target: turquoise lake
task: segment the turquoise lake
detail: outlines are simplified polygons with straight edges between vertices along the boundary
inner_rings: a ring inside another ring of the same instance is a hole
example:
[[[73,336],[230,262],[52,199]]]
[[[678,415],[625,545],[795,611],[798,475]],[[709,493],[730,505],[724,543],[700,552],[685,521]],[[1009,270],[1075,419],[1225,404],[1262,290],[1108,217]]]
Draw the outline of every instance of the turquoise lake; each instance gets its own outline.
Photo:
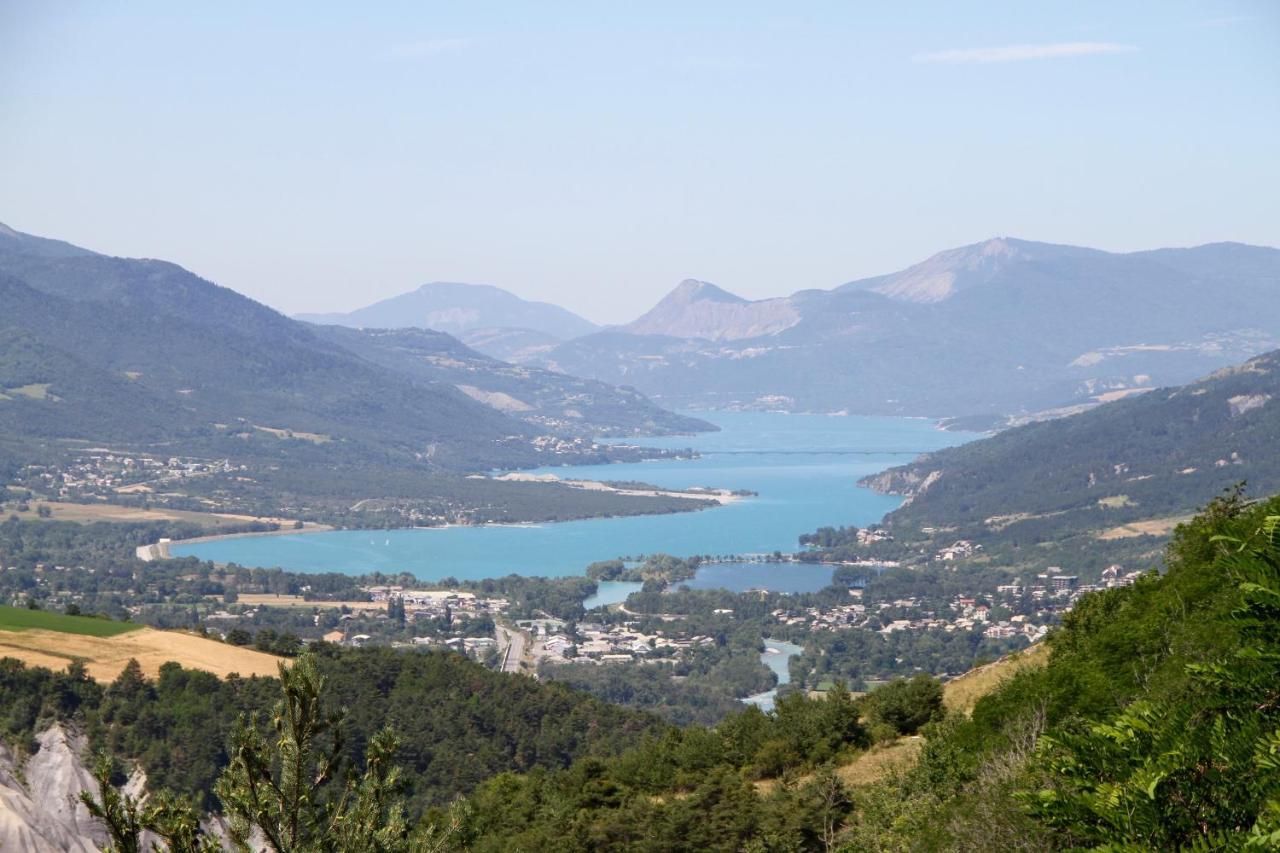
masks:
[[[347,531],[236,538],[171,547],[175,556],[192,555],[217,562],[309,572],[409,572],[423,580],[488,578],[512,574],[553,577],[580,574],[591,561],[654,553],[740,555],[795,551],[799,535],[825,525],[871,525],[897,506],[900,499],[857,487],[856,480],[926,452],[965,442],[974,435],[944,431],[924,419],[756,413],[696,413],[721,427],[717,433],[644,439],[646,445],[671,448],[694,447],[700,458],[610,465],[545,468],[538,471],[575,479],[638,480],[669,488],[700,486],[753,490],[760,495],[725,506],[695,512],[532,525],[459,527],[381,531]],[[816,583],[815,567],[751,563],[742,570],[752,576],[741,588],[767,586],[773,577],[781,588],[805,589]],[[708,565],[693,585],[724,569]],[[782,575],[795,571],[790,583]]]

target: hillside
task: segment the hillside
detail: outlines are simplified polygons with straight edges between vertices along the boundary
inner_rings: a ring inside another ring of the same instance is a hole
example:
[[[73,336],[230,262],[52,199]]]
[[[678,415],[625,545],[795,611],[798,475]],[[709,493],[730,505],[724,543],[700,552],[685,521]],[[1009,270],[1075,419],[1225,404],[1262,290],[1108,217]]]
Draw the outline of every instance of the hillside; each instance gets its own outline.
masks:
[[[458,336],[466,345],[493,358],[506,362],[528,362],[538,354],[546,351],[561,343],[560,339],[544,333],[527,329],[513,328],[485,328],[462,333]]]
[[[1250,505],[1235,499],[1219,500],[1178,532],[1168,550],[1166,573],[1085,596],[1040,646],[943,684],[925,674],[889,683],[859,698],[838,685],[820,697],[784,695],[769,715],[749,706],[712,727],[667,727],[644,715],[614,708],[557,685],[487,671],[453,654],[319,648],[304,668],[327,679],[320,694],[324,707],[344,707],[342,754],[357,769],[374,756],[372,733],[389,724],[401,737],[393,762],[403,769],[410,823],[389,828],[400,839],[419,816],[436,831],[440,850],[914,850],[1273,849],[1280,836],[1280,771],[1273,758],[1280,725],[1277,696],[1280,497]],[[107,688],[80,677],[7,661],[0,668],[0,700],[9,710],[7,729],[61,768],[58,787],[43,764],[0,750],[0,829],[7,838],[64,839],[92,832],[27,787],[88,788],[82,757],[90,746],[106,746],[135,773],[130,790],[173,791],[191,796],[201,810],[218,807],[210,785],[228,763],[235,716],[266,708],[280,693],[272,678],[227,680],[169,665],[152,681],[130,666]],[[442,806],[461,791],[466,802],[446,811]]]
[[[425,384],[453,386],[475,400],[530,424],[536,431],[562,435],[587,435],[636,436],[714,430],[711,424],[660,409],[638,392],[539,368],[513,365],[482,355],[448,334],[424,329],[353,329],[337,326],[316,326],[317,335],[361,356],[368,361]]]
[[[449,383],[412,377],[372,362],[256,302],[163,261],[112,258],[6,229],[0,235],[0,472],[7,478],[51,476],[55,482],[79,484],[76,496],[117,497],[102,465],[154,463],[158,477],[118,481],[177,508],[231,510],[260,515],[292,514],[341,519],[363,499],[391,509],[375,521],[401,524],[483,508],[486,517],[540,519],[610,513],[598,497],[544,484],[480,484],[462,479],[465,471],[607,458],[609,452],[572,437],[534,440],[548,431],[477,401]],[[638,511],[655,511],[657,504],[643,497],[628,505]],[[635,425],[662,417],[648,404]]]
[[[525,300],[505,290],[488,285],[436,282],[420,286],[416,290],[380,301],[348,313],[298,314],[295,319],[317,324],[379,329],[416,327],[441,331],[456,335],[485,329],[512,329],[527,330],[563,340],[597,331],[598,326],[563,308],[546,303]]]
[[[909,496],[909,501],[886,519],[895,528],[943,527],[950,538],[1059,539],[1066,531],[1085,531],[1125,539],[1124,526],[1188,515],[1209,495],[1217,494],[1239,482],[1247,480],[1251,494],[1280,492],[1280,460],[1274,443],[1280,432],[1280,352],[1271,352],[1182,387],[1160,389],[1065,418],[1010,429],[989,438],[930,454],[862,481],[873,488]],[[1172,524],[1148,529],[1154,534],[1168,534]]]
[[[497,445],[529,433],[518,424],[447,386],[417,386],[369,364],[313,334],[310,329],[244,297],[165,262],[114,258],[88,253],[59,258],[25,252],[31,242],[0,236],[0,296],[6,304],[1,382],[5,389],[41,384],[53,398],[10,400],[0,411],[8,433],[105,441],[146,440],[186,430],[212,432],[212,424],[250,424],[327,436],[350,448],[411,456],[434,446],[433,458],[441,464],[464,464],[468,457],[503,456]],[[532,457],[512,442],[511,457]]]
[[[1155,387],[1178,384],[1278,346],[1280,334],[1280,250],[1229,243],[1123,254],[1005,238],[944,251],[900,272],[854,282],[829,290],[803,289],[789,296],[750,302],[706,282],[685,281],[636,322],[516,356],[522,361],[608,382],[631,384],[663,405],[936,416],[1018,416],[1089,405]]]

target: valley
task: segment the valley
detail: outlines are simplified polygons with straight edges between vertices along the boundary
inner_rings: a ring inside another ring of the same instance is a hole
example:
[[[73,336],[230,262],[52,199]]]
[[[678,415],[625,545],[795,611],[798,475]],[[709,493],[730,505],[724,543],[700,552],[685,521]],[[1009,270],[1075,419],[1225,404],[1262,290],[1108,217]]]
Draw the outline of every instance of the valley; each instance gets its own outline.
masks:
[[[962,4],[540,3],[242,4],[8,2],[0,10],[0,853],[1263,853],[1280,847],[1280,50],[1280,4],[1261,2]]]
[[[724,738],[710,765],[763,814],[797,814],[796,798],[871,797],[861,815],[840,811],[847,840],[869,825],[888,837],[900,780],[932,771],[939,747],[990,756],[991,738],[955,746],[956,733],[987,725],[997,705],[1054,670],[1052,650],[1104,601],[1142,599],[1178,561],[1207,565],[1187,549],[1203,527],[1258,513],[1252,497],[1280,491],[1275,452],[1279,369],[1265,291],[1276,282],[1275,250],[1226,245],[1125,255],[1003,239],[949,251],[896,275],[756,302],[692,279],[635,322],[605,329],[493,288],[436,284],[354,314],[291,319],[167,263],[116,258],[0,228],[0,289],[10,310],[0,325],[0,697],[11,699],[10,733],[49,741],[70,767],[91,743],[108,747],[154,784],[211,808],[236,709],[260,710],[278,675],[324,667],[364,732],[391,707],[413,738],[408,807],[422,828],[467,825],[439,811],[451,799],[483,814],[463,849],[495,849],[559,820],[546,812],[508,825],[498,784],[519,791],[542,773],[567,798],[584,766],[663,813],[710,791],[683,739]],[[192,766],[170,766],[155,750],[190,724],[189,711],[220,732]],[[555,732],[551,748],[521,720],[455,704],[461,683],[524,707]],[[21,785],[10,791],[17,838],[72,839],[81,830],[36,816]],[[1171,304],[1119,333],[1106,314],[1159,278]],[[646,824],[596,802],[581,812],[604,833]],[[1036,318],[1085,311],[1092,324],[1052,338]],[[1197,303],[1206,279],[1234,282],[1230,298]],[[668,762],[664,778],[637,781],[627,762]],[[1037,759],[1019,746],[998,759],[1026,774]],[[441,690],[452,726],[418,703]],[[609,722],[591,735],[571,730],[574,718]],[[163,333],[147,335],[141,317],[163,318]],[[966,775],[949,797],[976,797]],[[459,336],[413,325],[428,318]],[[129,717],[151,702],[160,717]],[[405,697],[383,692],[403,677]]]
[[[563,834],[558,805],[513,819],[507,795],[577,802],[577,773],[603,774],[622,799],[578,806],[595,831],[626,833],[728,784],[727,800],[775,821],[821,798],[862,798],[863,811],[837,810],[844,838],[893,837],[903,807],[932,815],[952,808],[911,791],[943,791],[956,802],[980,801],[1003,816],[981,832],[1044,832],[966,770],[945,784],[936,780],[938,748],[1009,767],[1014,779],[1041,771],[1024,738],[1005,751],[988,728],[1060,725],[1076,712],[1029,704],[1019,690],[1058,691],[1064,643],[1091,643],[1081,628],[1105,602],[1143,600],[1168,583],[1171,566],[1220,571],[1203,556],[1208,529],[1246,531],[1272,504],[1253,504],[1240,485],[1275,492],[1276,353],[1262,354],[1179,387],[1101,391],[1095,405],[1070,404],[1052,418],[1004,416],[1004,429],[984,434],[958,429],[999,419],[796,413],[771,396],[768,411],[666,411],[636,391],[482,357],[446,334],[283,325],[293,334],[389,384],[402,395],[438,394],[508,432],[492,445],[458,432],[459,455],[444,460],[384,442],[380,426],[342,417],[322,423],[266,414],[218,422],[171,436],[93,432],[74,439],[42,434],[43,406],[118,404],[62,380],[34,384],[26,357],[10,357],[11,388],[42,388],[0,401],[22,429],[2,441],[10,456],[0,532],[0,692],[14,702],[9,731],[68,745],[63,763],[104,742],[153,783],[210,805],[237,709],[261,709],[280,667],[323,667],[363,732],[390,709],[412,738],[406,806],[425,827],[467,827],[469,850],[501,849],[509,839]],[[725,303],[683,332],[727,320],[780,335],[800,320],[773,305],[764,312],[700,283],[681,298]],[[192,766],[170,766],[153,747],[184,735],[193,713],[220,733]],[[21,785],[10,793],[19,833],[70,839],[80,829],[34,816]],[[529,710],[542,727],[470,703],[480,693]],[[887,292],[940,302],[953,292],[931,287]],[[35,695],[63,695],[58,711],[32,710]],[[442,817],[462,797],[478,820]],[[666,766],[659,776],[634,775],[634,762]],[[604,728],[583,734],[572,721],[603,721]],[[748,819],[737,832],[754,837],[764,830]],[[444,718],[421,703],[439,695]]]

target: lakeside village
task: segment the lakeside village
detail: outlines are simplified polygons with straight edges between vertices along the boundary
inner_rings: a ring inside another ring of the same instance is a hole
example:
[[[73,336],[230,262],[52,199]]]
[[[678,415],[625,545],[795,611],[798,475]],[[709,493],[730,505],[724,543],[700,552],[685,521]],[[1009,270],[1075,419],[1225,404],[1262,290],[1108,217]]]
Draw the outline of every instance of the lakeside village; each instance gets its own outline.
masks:
[[[565,618],[505,596],[462,589],[423,589],[387,584],[360,587],[369,600],[335,603],[309,599],[310,589],[297,596],[261,594],[241,596],[240,607],[219,609],[205,616],[205,624],[228,640],[247,642],[263,608],[311,608],[314,632],[299,630],[297,634],[345,646],[446,647],[499,669],[536,673],[545,665],[571,663],[601,665],[681,665],[701,649],[718,644],[717,635],[741,620],[758,620],[764,636],[784,636],[795,641],[819,632],[862,631],[891,635],[901,632],[976,632],[991,640],[1039,641],[1086,592],[1133,584],[1142,573],[1114,565],[1104,570],[1098,583],[1080,583],[1078,577],[1055,569],[996,587],[993,592],[959,594],[942,603],[915,596],[864,602],[864,588],[848,587],[844,600],[812,603],[813,599],[831,596],[791,595],[755,590],[723,597],[754,605],[749,613],[726,606],[695,613],[632,611],[626,602],[589,610],[579,619]],[[950,566],[981,551],[981,546],[963,539],[934,553],[932,561]],[[898,568],[896,563],[863,561],[838,565],[884,570]],[[873,530],[859,531],[872,538],[887,534]],[[782,573],[791,558],[776,560]],[[760,612],[759,602],[774,605]],[[677,581],[667,588],[683,589]]]
[[[164,490],[195,479],[218,475],[245,477],[253,472],[251,467],[225,458],[206,458],[181,455],[155,454],[140,450],[128,450],[94,447],[80,450],[57,461],[51,460],[22,466],[8,484],[1,484],[0,489],[25,490],[41,495],[46,500],[73,501],[115,501],[121,496],[147,495],[149,500],[162,504],[169,498],[182,498],[184,494],[166,494]],[[530,438],[531,449],[550,457],[570,458],[608,448],[587,436],[547,434]],[[262,435],[319,443],[328,442],[328,436],[260,426],[245,422],[232,427],[216,424],[223,432],[244,437]],[[678,455],[678,451],[662,451],[644,448],[646,456]],[[636,446],[615,449],[642,450]]]
[[[227,459],[204,459],[181,456],[166,457],[118,452],[103,448],[90,449],[59,464],[29,464],[20,469],[9,489],[24,488],[59,501],[103,500],[116,495],[149,494],[187,480],[219,474],[235,475],[247,471],[247,466],[234,463]]]

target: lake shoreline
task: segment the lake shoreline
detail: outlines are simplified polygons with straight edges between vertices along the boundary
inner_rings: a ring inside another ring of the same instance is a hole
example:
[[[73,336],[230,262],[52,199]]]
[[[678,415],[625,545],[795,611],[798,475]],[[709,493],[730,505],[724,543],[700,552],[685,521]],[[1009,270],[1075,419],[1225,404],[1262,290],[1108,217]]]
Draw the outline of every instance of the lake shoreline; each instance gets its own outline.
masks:
[[[165,539],[146,545],[139,546],[136,550],[138,558],[147,561],[159,559],[172,559],[171,546],[184,546],[231,540],[247,539],[259,537],[331,532],[380,533],[409,530],[420,531],[441,531],[459,528],[533,528],[563,523],[638,517],[649,515],[680,515],[714,509],[742,500],[745,496],[729,494],[727,489],[713,492],[663,492],[617,489],[600,483],[601,488],[580,487],[588,490],[604,491],[641,496],[666,496],[699,499],[709,505],[697,506],[660,513],[605,514],[563,521],[489,522],[470,523],[452,522],[436,525],[414,525],[390,528],[341,528],[314,522],[304,522],[304,527],[296,529],[287,527],[274,530],[232,532],[177,539]],[[562,481],[567,485],[595,483],[599,481]],[[524,481],[538,481],[534,475]]]
[[[296,529],[292,528],[280,528],[275,530],[249,531],[209,535],[179,539],[163,539],[151,544],[139,546],[136,550],[138,558],[144,561],[150,561],[160,559],[173,559],[170,548],[174,545],[189,545],[228,540],[255,537],[313,533],[331,532],[337,529],[329,525],[304,521],[304,527]]]
[[[300,573],[409,574],[429,583],[448,577],[469,581],[515,575],[549,578],[579,576],[590,563],[638,554],[732,555],[752,561],[776,553],[795,553],[799,535],[826,526],[875,524],[902,502],[898,497],[880,495],[858,485],[858,479],[900,463],[904,447],[923,453],[963,442],[965,437],[940,431],[930,419],[743,414],[718,414],[721,431],[698,437],[696,458],[536,469],[515,474],[517,478],[601,483],[601,487],[682,494],[674,512],[625,514],[516,524],[458,524],[376,530],[335,530],[322,537],[307,536],[270,540],[232,534],[207,543],[180,542],[170,549],[174,556],[192,555],[216,563],[279,568]],[[768,588],[775,586],[808,588],[819,582],[817,567],[753,563],[724,581]]]

